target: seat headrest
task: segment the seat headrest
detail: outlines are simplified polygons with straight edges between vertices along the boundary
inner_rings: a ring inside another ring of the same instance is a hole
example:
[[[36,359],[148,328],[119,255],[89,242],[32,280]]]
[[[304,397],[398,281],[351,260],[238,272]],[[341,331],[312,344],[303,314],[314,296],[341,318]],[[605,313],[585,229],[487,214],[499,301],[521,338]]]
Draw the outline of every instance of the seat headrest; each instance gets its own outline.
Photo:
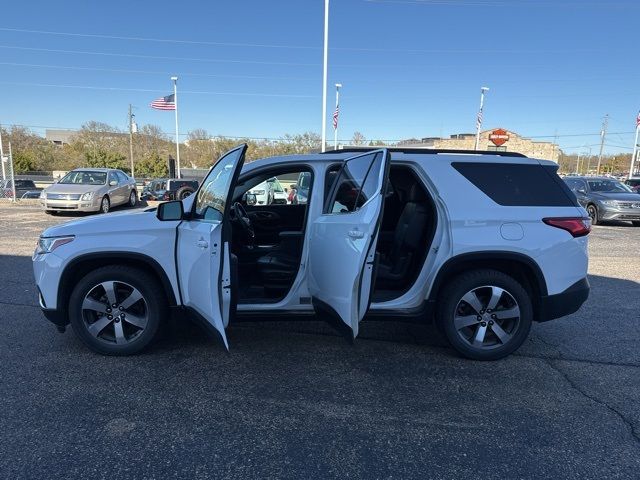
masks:
[[[408,202],[417,203],[424,202],[426,199],[426,197],[422,187],[416,183],[413,183],[409,189],[406,201]]]

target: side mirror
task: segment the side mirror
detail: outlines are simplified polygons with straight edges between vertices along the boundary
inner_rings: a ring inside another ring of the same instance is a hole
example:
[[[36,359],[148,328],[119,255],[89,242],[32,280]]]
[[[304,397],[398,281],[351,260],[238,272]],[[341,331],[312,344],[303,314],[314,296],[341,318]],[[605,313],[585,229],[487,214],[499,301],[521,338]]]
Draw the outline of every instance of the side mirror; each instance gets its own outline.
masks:
[[[576,191],[581,194],[586,195],[587,192],[586,191],[584,188],[578,188]]]
[[[119,183],[115,180],[111,180],[109,183],[109,186],[115,186]]]
[[[255,205],[257,202],[257,198],[256,194],[248,193],[244,195],[246,195],[245,201],[246,205]]]
[[[161,221],[173,221],[182,220],[184,213],[182,201],[168,201],[170,202],[165,202],[158,205],[156,214],[157,218]]]

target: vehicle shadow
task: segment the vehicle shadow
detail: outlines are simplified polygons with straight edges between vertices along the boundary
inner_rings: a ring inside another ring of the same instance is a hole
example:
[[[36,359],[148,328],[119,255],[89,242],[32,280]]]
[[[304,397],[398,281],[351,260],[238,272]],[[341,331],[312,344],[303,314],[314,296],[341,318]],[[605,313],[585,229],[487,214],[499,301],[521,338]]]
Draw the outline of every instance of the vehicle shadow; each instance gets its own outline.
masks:
[[[529,338],[517,353],[518,355],[551,358],[592,360],[640,365],[640,353],[636,347],[640,342],[640,283],[630,280],[590,275],[589,279],[592,287],[590,297],[578,312],[565,318],[543,323],[534,323]],[[235,321],[229,327],[226,333],[232,349],[238,346],[269,351],[269,341],[285,342],[294,350],[297,343],[307,344],[300,336],[314,336],[333,337],[349,349],[349,344],[321,316],[302,319],[289,319],[262,321]],[[15,307],[26,308],[26,317],[22,319],[44,345],[50,344],[55,332],[38,308],[36,287],[31,273],[31,259],[25,256],[0,255],[0,284],[5,285],[0,291],[0,303],[4,308]],[[432,324],[376,320],[363,320],[356,342],[370,341],[391,342],[428,347],[442,352],[446,355],[455,356]],[[146,354],[151,355],[201,346],[210,346],[223,351],[219,338],[214,338],[186,315],[178,313],[167,325],[160,339]],[[64,342],[78,342],[68,333],[62,337]],[[6,327],[7,321],[0,323],[0,330]]]

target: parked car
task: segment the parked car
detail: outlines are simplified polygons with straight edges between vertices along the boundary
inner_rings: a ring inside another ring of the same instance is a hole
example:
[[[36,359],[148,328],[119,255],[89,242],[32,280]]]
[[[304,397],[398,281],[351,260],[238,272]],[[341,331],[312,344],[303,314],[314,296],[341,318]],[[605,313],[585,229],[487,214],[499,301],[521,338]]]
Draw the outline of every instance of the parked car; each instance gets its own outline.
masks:
[[[640,226],[640,196],[632,191],[630,187],[617,180],[606,177],[582,177],[574,176],[564,178],[564,180],[576,197],[578,201],[587,211],[594,225],[603,221],[614,220],[631,221],[634,226]]]
[[[20,199],[25,198],[38,198],[42,189],[37,187],[33,181],[28,179],[16,179],[15,184],[16,198]],[[13,182],[8,178],[7,180],[0,180],[0,198],[13,198]]]
[[[352,341],[357,336],[362,318],[402,318],[425,322],[434,320],[457,352],[472,359],[493,360],[512,353],[525,341],[533,321],[546,321],[576,312],[589,295],[587,275],[589,216],[556,173],[558,164],[513,153],[454,154],[424,149],[401,149],[333,152],[262,159],[244,165],[246,144],[224,154],[213,166],[196,193],[183,200],[162,203],[155,209],[69,222],[46,229],[40,236],[33,260],[39,300],[45,316],[63,331],[69,323],[82,341],[94,351],[111,355],[133,354],[150,345],[171,310],[189,313],[228,345],[225,327],[243,318],[300,318],[318,313]],[[275,205],[246,205],[247,193],[269,177],[304,172],[306,203]]]
[[[282,204],[286,204],[288,201],[288,194],[280,182],[276,177],[273,177],[268,179],[256,186],[248,192],[256,196],[256,204],[261,205]]]
[[[291,186],[291,187],[294,192],[291,199],[291,203],[296,204],[306,204],[309,192],[310,183],[311,175],[307,172],[301,172],[299,176],[296,184]]]
[[[181,200],[194,193],[198,188],[198,180],[174,179],[158,179],[150,181],[141,194],[141,199],[146,200],[158,201]]]
[[[113,206],[124,205],[135,206],[137,202],[137,194],[135,180],[120,170],[103,168],[80,168],[68,173],[56,183],[43,190],[40,197],[42,206],[47,214],[54,214],[61,211],[94,212],[108,213]]]
[[[640,177],[631,177],[626,179],[624,183],[631,188],[631,190],[637,193],[640,193]]]

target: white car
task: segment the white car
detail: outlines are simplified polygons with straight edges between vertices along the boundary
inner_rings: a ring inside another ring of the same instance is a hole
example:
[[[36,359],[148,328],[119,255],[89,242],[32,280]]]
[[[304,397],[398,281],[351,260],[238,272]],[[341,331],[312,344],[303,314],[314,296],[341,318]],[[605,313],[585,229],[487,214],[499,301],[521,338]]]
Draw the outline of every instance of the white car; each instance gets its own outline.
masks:
[[[273,177],[262,182],[247,192],[247,193],[255,195],[255,204],[260,205],[283,204],[287,204],[288,194],[282,186],[280,182],[277,178]]]
[[[33,260],[40,303],[46,317],[62,331],[69,324],[88,347],[103,354],[120,355],[136,353],[151,343],[172,309],[191,314],[218,335],[227,348],[226,326],[247,316],[268,318],[319,314],[351,339],[357,337],[360,321],[366,317],[435,321],[457,352],[474,359],[498,359],[516,350],[527,337],[532,321],[545,321],[576,312],[589,295],[587,241],[591,220],[556,173],[557,163],[501,152],[455,153],[421,149],[347,151],[269,158],[243,165],[246,144],[225,153],[212,168],[196,193],[183,200],[163,203],[156,209],[83,219],[49,228],[41,235]],[[309,184],[306,204],[244,205],[247,192],[271,177],[294,178],[304,172]]]

